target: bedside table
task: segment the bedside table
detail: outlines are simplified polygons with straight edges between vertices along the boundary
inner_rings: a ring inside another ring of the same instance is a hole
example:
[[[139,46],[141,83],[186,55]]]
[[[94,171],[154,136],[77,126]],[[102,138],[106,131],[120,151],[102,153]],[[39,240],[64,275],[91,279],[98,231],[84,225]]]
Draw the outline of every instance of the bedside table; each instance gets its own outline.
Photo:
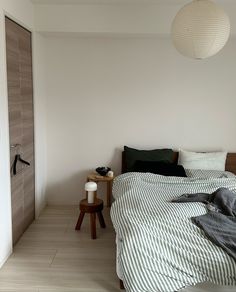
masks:
[[[106,183],[107,185],[107,206],[110,207],[111,205],[112,190],[112,186],[114,178],[114,177],[101,176],[101,175],[94,173],[90,174],[89,174],[87,178],[87,182],[88,182],[92,181],[97,183],[102,182]]]

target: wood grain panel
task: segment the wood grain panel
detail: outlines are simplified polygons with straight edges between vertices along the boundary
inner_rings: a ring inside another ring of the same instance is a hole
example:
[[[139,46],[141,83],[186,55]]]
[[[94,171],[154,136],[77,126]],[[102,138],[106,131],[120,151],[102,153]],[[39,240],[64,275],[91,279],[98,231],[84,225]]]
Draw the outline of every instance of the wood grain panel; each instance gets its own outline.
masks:
[[[18,165],[16,176],[11,175],[12,204],[13,243],[16,243],[20,237],[34,219],[35,213],[35,185],[34,178],[35,174],[34,169],[34,126],[32,72],[32,58],[31,33],[10,19],[6,17],[6,41],[7,63],[8,91],[9,115],[9,123],[10,145],[19,144],[22,146],[16,149],[11,148],[11,165],[14,160],[15,155],[19,152],[23,159],[31,163],[30,167],[21,170],[23,165]]]

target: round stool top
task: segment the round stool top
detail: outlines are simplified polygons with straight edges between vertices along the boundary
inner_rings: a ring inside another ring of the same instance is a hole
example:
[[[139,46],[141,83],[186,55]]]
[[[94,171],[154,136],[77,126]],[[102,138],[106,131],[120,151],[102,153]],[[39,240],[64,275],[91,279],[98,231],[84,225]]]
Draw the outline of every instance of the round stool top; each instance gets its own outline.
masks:
[[[84,199],[80,201],[80,211],[87,213],[92,213],[99,212],[103,210],[103,200],[97,198],[95,199],[93,204],[89,203],[88,203],[87,199]]]

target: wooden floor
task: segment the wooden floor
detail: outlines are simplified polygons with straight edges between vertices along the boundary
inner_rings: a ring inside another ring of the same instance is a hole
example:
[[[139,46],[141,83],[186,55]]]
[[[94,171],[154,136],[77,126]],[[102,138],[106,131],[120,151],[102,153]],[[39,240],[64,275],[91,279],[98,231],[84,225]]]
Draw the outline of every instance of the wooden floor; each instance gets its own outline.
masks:
[[[17,244],[12,255],[0,271],[0,291],[9,292],[83,292],[103,292],[107,291],[112,292],[120,291],[118,279],[115,270],[115,236],[109,215],[109,209],[105,207],[104,216],[107,225],[107,229],[101,229],[97,225],[97,240],[90,240],[89,217],[85,216],[81,231],[74,230],[78,215],[78,208],[74,207],[47,207],[39,218],[29,228]]]

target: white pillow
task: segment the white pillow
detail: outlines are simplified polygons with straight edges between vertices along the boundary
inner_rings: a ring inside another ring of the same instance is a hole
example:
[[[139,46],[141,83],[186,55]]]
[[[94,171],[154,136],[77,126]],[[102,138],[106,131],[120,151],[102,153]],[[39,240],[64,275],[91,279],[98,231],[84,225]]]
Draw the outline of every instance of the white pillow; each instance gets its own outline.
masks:
[[[179,153],[178,164],[183,166],[184,168],[189,169],[213,170],[225,171],[225,164],[226,162],[227,152],[216,152],[204,153],[192,152],[180,150]]]

